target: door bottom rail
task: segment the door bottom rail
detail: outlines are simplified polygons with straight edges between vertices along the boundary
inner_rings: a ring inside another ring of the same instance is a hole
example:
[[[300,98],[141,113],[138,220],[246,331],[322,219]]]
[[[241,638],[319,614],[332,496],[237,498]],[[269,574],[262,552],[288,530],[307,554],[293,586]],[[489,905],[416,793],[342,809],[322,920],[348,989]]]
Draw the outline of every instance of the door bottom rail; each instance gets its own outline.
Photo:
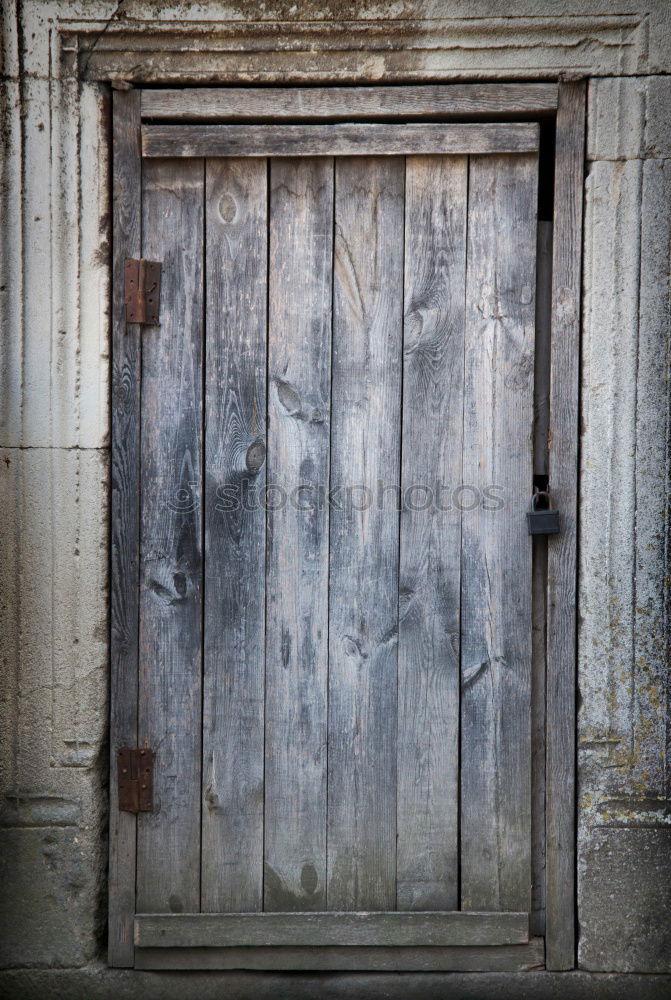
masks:
[[[523,944],[529,942],[529,914],[524,912],[409,911],[369,912],[277,912],[162,914],[138,914],[135,919],[135,945],[142,948],[196,947],[200,948],[314,946],[339,947],[394,947],[425,946],[438,947],[489,946]]]
[[[529,917],[527,913],[404,912],[350,913],[318,913],[158,914],[138,914],[135,919],[135,968],[140,969],[229,969],[343,971],[527,971],[544,968],[544,938],[528,936]]]

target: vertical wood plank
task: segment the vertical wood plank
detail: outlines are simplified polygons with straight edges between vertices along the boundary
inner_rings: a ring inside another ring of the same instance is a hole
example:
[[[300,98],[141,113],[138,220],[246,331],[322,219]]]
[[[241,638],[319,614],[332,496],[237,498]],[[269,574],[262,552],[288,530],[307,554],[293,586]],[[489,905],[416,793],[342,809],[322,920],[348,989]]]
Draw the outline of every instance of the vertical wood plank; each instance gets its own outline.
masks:
[[[532,895],[530,929],[533,935],[543,936],[545,932],[545,808],[546,700],[547,537],[535,536],[532,540],[532,826]],[[548,475],[548,460],[551,307],[552,237],[552,221],[539,219],[537,230],[536,330],[534,376],[534,474]]]
[[[578,433],[580,306],[585,120],[585,81],[560,83],[557,119],[554,209],[550,414],[550,481],[553,499],[561,513],[562,531],[548,540],[547,733],[546,861],[547,893],[546,907],[547,967],[553,971],[573,968],[575,961],[575,809],[576,631],[577,461]]]
[[[458,909],[459,634],[461,517],[450,496],[461,480],[463,408],[464,315],[466,248],[467,157],[413,157],[407,159],[405,217],[405,304],[403,362],[402,463],[401,483],[404,499],[400,525],[398,708],[397,907],[403,910]]]
[[[531,782],[532,794],[531,843],[532,888],[531,903],[530,932],[542,936],[545,931],[545,764],[546,742],[546,622],[547,538],[540,536],[532,538],[532,695],[531,712],[532,734]]]
[[[532,482],[532,457],[537,157],[471,157],[469,179],[463,465],[464,505],[462,528],[461,900],[463,910],[530,910],[530,845],[531,549],[525,518]],[[502,506],[486,498],[494,485]]]
[[[326,906],[326,804],[328,632],[328,507],[320,501],[319,488],[328,489],[329,471],[331,321],[334,165],[331,159],[282,159],[270,161],[269,375],[269,424],[267,477],[273,488],[267,515],[266,768],[264,909],[269,910],[324,910]]]
[[[110,792],[109,925],[108,961],[111,966],[133,966],[133,919],[135,911],[136,816],[118,810],[117,791],[117,754],[120,746],[134,746],[137,740],[139,530],[140,380],[141,351],[139,326],[126,327],[124,295],[124,262],[127,257],[139,257],[141,244],[140,91],[118,92],[113,92],[113,255],[111,516],[111,572],[110,619],[111,635]]]
[[[138,909],[145,912],[196,911],[200,906],[199,862],[201,722],[202,554],[201,519],[203,252],[203,161],[165,161],[143,164],[143,257],[163,261],[160,327],[143,330],[142,401],[141,545],[139,741],[155,750],[154,812],[138,816]]]
[[[394,909],[395,898],[398,532],[397,490],[399,479],[404,197],[404,162],[398,158],[337,159],[336,163],[331,482],[333,499],[330,514],[328,844],[328,909]],[[391,486],[382,509],[378,505],[378,484]]]
[[[266,513],[264,507],[266,427],[267,161],[207,160],[206,193],[207,264],[206,285],[206,410],[204,714],[202,861],[202,909],[208,912],[253,911],[262,909],[263,884],[265,561]]]
[[[539,220],[537,226],[537,252],[536,340],[534,366],[534,474],[547,475],[548,470],[549,422],[550,400],[550,366],[552,299],[552,241],[553,223],[548,220]]]

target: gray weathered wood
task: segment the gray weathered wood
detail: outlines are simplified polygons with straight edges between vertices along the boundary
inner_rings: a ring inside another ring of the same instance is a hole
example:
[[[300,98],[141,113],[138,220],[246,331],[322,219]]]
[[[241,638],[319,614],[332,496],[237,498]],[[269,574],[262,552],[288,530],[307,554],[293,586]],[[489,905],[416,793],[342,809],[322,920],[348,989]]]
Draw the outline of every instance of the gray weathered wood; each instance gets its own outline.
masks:
[[[331,318],[334,166],[331,159],[273,160],[270,171],[269,331],[268,336],[269,403],[268,482],[273,486],[267,517],[266,761],[264,909],[269,910],[323,910],[326,906],[326,778],[328,642],[328,506],[320,502],[319,489],[328,489],[329,473]]]
[[[206,181],[207,271],[206,413],[204,723],[202,857],[202,910],[215,911],[262,910],[263,882],[265,552],[266,353],[267,197],[267,162],[207,161]]]
[[[464,317],[466,245],[467,158],[411,158],[406,165],[405,238],[405,320],[403,358],[402,467],[401,482],[404,498],[400,530],[398,689],[397,906],[401,910],[456,909],[458,905],[459,630],[461,518],[448,499],[461,477],[463,407]]]
[[[552,297],[552,222],[548,220],[539,220],[537,225],[536,342],[534,365],[534,474],[548,475],[548,462],[550,394],[550,372]]]
[[[144,157],[246,156],[393,156],[414,154],[525,153],[538,149],[539,126],[535,123],[455,124],[365,124],[291,125],[151,125],[142,127],[142,149]]]
[[[528,913],[403,912],[391,911],[378,913],[364,912],[267,913],[138,915],[135,922],[135,942],[140,947],[319,946],[464,946],[513,944],[526,943],[529,939]]]
[[[111,645],[109,926],[108,961],[111,966],[131,966],[133,962],[132,920],[135,910],[136,816],[117,810],[117,752],[120,746],[135,746],[137,739],[139,540],[140,373],[141,357],[140,329],[136,326],[126,327],[124,296],[124,262],[127,257],[139,257],[141,242],[141,200],[140,113],[138,92],[113,94],[113,254],[111,520],[110,641]]]
[[[226,969],[376,972],[436,972],[445,971],[480,972],[520,972],[542,969],[544,961],[544,938],[533,938],[528,944],[495,946],[441,948],[437,947],[378,947],[232,948],[136,948],[136,969]],[[408,984],[404,981],[399,987],[399,996],[408,995]]]
[[[334,498],[330,513],[328,832],[328,909],[388,910],[395,906],[398,542],[397,486],[399,481],[404,195],[404,164],[401,159],[338,159],[336,166],[334,301],[332,374],[331,484]],[[392,486],[382,510],[378,504],[378,484]]]
[[[138,884],[141,934],[161,913],[187,937],[166,944],[191,967],[229,967],[239,946],[249,947],[251,967],[273,967],[268,946],[282,950],[285,967],[349,967],[342,951],[357,945],[359,968],[366,968],[362,945],[449,948],[527,940],[531,890],[531,724],[538,725],[540,687],[531,688],[531,552],[524,517],[531,487],[536,156],[471,158],[468,263],[465,275],[466,158],[373,158],[294,160],[223,160],[202,162],[147,162],[143,255],[168,261],[161,329],[145,333],[144,430],[140,739],[159,746],[156,814],[140,817]],[[504,510],[449,511],[397,510],[396,486],[427,485],[435,492],[436,482],[503,487]],[[266,398],[269,406],[268,482],[286,491],[306,483],[328,489],[331,434],[332,507],[300,511],[301,495],[266,512],[250,495],[266,483]],[[201,502],[200,349],[203,230],[207,232],[206,488]],[[200,781],[200,614],[205,620],[203,776]],[[335,221],[333,387],[329,383],[332,228]],[[461,790],[457,788],[459,705],[459,590],[462,622]],[[140,940],[139,966],[161,967],[155,940]],[[201,609],[201,508],[206,558],[205,609]],[[202,910],[199,877],[200,791],[202,795]],[[458,897],[457,820],[461,823],[461,893]],[[450,913],[457,906],[501,913]],[[323,946],[319,960],[298,946]],[[384,967],[404,967],[389,951]],[[269,308],[266,384],[266,295]]]
[[[362,118],[367,119],[418,116],[429,119],[434,118],[493,116],[499,114],[547,114],[556,110],[558,89],[556,83],[489,83],[383,87],[237,88],[206,88],[171,90],[142,90],[142,118],[147,120],[198,121],[241,121]]]
[[[550,482],[554,501],[561,513],[561,533],[548,540],[547,722],[546,807],[547,939],[548,968],[555,970],[573,968],[575,961],[575,886],[574,863],[575,715],[577,483],[581,258],[585,122],[585,83],[575,82],[560,85],[557,126],[554,208],[550,414]]]
[[[154,811],[138,815],[137,908],[158,912],[191,910],[200,906],[200,822],[202,549],[201,526],[202,447],[203,225],[203,162],[170,161],[143,165],[143,257],[163,261],[160,326],[143,332],[142,389],[140,652],[138,740],[155,750]]]
[[[546,623],[547,539],[541,535],[532,539],[533,550],[532,559],[532,691],[531,714],[532,737],[531,782],[531,859],[532,883],[530,920],[532,933],[542,935],[545,931],[545,780],[546,720],[545,702],[546,696]]]
[[[533,388],[537,157],[470,158],[464,414],[463,504],[474,509],[464,510],[462,523],[461,903],[463,909],[528,909],[530,905],[530,799],[531,599],[531,544],[525,518],[532,482]],[[498,510],[486,495],[495,486],[502,503]]]
[[[531,852],[532,874],[531,931],[542,936],[545,932],[545,831],[546,675],[546,624],[547,538],[537,535],[533,538],[532,571],[532,773]],[[547,475],[548,457],[551,303],[552,221],[539,219],[537,230],[536,332],[534,370],[534,474]]]

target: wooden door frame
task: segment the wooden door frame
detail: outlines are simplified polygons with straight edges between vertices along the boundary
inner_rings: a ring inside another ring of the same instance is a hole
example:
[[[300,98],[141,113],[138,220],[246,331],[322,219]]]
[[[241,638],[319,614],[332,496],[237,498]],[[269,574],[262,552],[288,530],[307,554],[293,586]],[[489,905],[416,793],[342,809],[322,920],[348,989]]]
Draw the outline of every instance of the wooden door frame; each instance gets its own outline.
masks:
[[[334,97],[342,101],[342,117],[375,117],[361,108],[367,104],[379,114],[380,101],[385,102],[384,117],[451,120],[493,120],[519,115],[532,118],[556,113],[556,144],[554,189],[549,460],[553,497],[562,514],[562,532],[548,541],[546,677],[546,911],[545,966],[554,971],[575,966],[575,787],[578,432],[581,264],[586,82],[570,81],[557,84],[449,84],[402,87],[319,88],[328,99],[321,112],[311,103],[302,117],[334,117]],[[109,900],[109,965],[133,966],[136,863],[136,816],[117,809],[117,749],[138,744],[139,532],[141,327],[125,323],[123,276],[124,259],[141,257],[141,119],[166,117],[159,98],[167,93],[189,95],[189,91],[114,91],[113,116],[112,414],[110,824]],[[376,955],[360,955],[361,968],[514,969],[539,965],[539,939],[529,944],[486,948],[402,949],[418,953],[394,964],[393,949],[371,949]],[[289,95],[288,89],[225,89],[235,97],[235,109],[224,120],[258,120],[260,100],[267,115],[271,95]],[[182,121],[208,121],[206,94],[226,95],[223,90],[197,92],[197,104],[183,100]],[[296,105],[283,108],[275,96],[274,118],[295,118]],[[277,968],[278,956],[259,956],[258,967]],[[338,968],[338,957],[323,955],[324,968]],[[318,101],[317,89],[303,92],[302,101]],[[177,116],[173,97],[169,118]]]

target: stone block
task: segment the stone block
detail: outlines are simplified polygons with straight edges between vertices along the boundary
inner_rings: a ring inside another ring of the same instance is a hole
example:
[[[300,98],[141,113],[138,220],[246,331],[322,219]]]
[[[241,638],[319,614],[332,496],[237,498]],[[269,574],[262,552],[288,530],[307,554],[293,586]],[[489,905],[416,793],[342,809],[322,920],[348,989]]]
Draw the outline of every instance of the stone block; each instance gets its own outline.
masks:
[[[108,496],[107,452],[70,449],[0,449],[0,492],[4,521],[0,539],[0,623],[3,629],[3,670],[1,684],[0,722],[5,736],[0,754],[0,782],[4,788],[42,786],[46,771],[53,766],[91,765],[98,756],[107,724],[107,559],[106,555]]]
[[[671,156],[671,76],[651,76],[647,77],[607,77],[590,79],[588,93],[587,156],[589,160],[624,160],[640,158],[666,158]]]
[[[596,162],[590,168],[586,191],[582,358],[579,590],[579,737],[583,745],[597,741],[614,753],[626,752],[630,722],[631,653],[633,624],[635,539],[632,531],[636,506],[635,477],[638,329],[638,296],[640,265],[640,204],[642,185],[642,162],[637,160],[628,162]]]
[[[99,86],[39,77],[25,80],[21,88],[11,80],[3,83],[3,144],[10,150],[3,165],[0,190],[3,227],[0,293],[2,300],[2,355],[0,359],[0,447],[100,447],[107,444],[109,433],[109,202],[107,97]]]
[[[636,458],[635,577],[633,675],[634,698],[633,713],[637,758],[633,774],[634,792],[659,797],[669,809],[671,742],[668,718],[671,707],[671,550],[671,159],[646,161],[643,170],[641,223],[641,267],[640,271],[636,425]]]
[[[94,957],[98,946],[94,930],[96,924],[98,881],[102,873],[99,864],[94,864],[75,822],[78,815],[67,811],[70,805],[55,797],[44,797],[39,812],[31,804],[23,818],[25,824],[40,824],[0,829],[0,882],[3,888],[0,897],[0,967],[12,967],[24,965],[62,967],[83,965]],[[16,822],[15,812],[4,818]],[[56,827],[42,824],[60,822]]]
[[[582,861],[580,923],[598,928],[598,933],[590,932],[579,935],[580,968],[597,971],[609,971],[667,973],[671,970],[671,829],[653,828],[629,829],[593,829],[589,844],[584,845]]]
[[[8,79],[0,82],[0,109],[2,160],[0,167],[0,215],[2,222],[0,229],[0,445],[15,445],[20,442],[21,430],[20,418],[22,401],[21,373],[22,369],[22,338],[20,334],[22,319],[21,272],[22,268],[21,239],[22,214],[20,196],[21,158],[20,89],[17,81]]]

